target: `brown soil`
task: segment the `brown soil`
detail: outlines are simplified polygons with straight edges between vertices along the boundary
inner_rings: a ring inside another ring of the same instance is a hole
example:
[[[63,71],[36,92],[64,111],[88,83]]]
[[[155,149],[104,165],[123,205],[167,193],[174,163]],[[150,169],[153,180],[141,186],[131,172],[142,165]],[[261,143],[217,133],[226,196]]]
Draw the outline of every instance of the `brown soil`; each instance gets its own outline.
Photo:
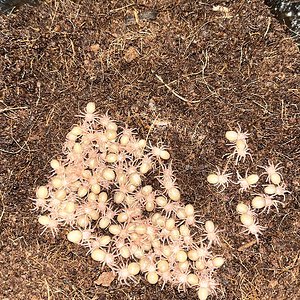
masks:
[[[261,1],[188,1],[101,1],[97,3],[90,1],[47,0],[36,7],[25,5],[7,16],[0,16],[0,95],[1,99],[0,118],[0,190],[0,299],[100,299],[196,299],[195,292],[179,293],[170,286],[161,291],[159,286],[149,286],[142,277],[140,285],[120,286],[116,281],[108,288],[93,284],[100,274],[97,263],[85,256],[85,249],[69,244],[62,234],[54,240],[49,233],[40,236],[41,228],[37,222],[38,213],[33,210],[32,199],[36,185],[45,184],[50,173],[49,161],[60,153],[66,133],[77,120],[75,116],[90,101],[95,101],[99,109],[104,112],[108,110],[112,117],[138,129],[141,136],[145,136],[156,117],[162,122],[151,131],[150,140],[161,140],[169,146],[181,189],[186,201],[194,204],[204,220],[213,219],[221,230],[222,246],[216,249],[226,257],[226,264],[217,274],[223,293],[212,299],[300,299],[300,232],[299,193],[300,187],[299,144],[300,54],[296,46]],[[252,151],[253,164],[249,159],[238,167],[242,173],[249,167],[254,171],[269,159],[282,162],[284,178],[292,194],[286,197],[285,207],[260,216],[261,224],[268,227],[257,244],[251,243],[240,252],[238,248],[252,241],[252,236],[239,234],[241,229],[235,207],[239,200],[249,199],[249,194],[239,195],[235,186],[220,194],[204,180],[210,171],[225,164],[224,153],[229,152],[223,136],[225,131],[238,125],[251,133],[249,144]],[[216,4],[229,7],[230,18],[226,18],[224,13],[211,10]],[[135,15],[140,16],[137,24]]]

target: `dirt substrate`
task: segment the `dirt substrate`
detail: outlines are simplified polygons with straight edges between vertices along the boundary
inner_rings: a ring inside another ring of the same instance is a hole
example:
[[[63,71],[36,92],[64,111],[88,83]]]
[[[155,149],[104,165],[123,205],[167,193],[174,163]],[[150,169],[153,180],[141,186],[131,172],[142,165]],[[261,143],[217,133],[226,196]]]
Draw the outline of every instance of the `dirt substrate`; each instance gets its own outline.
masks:
[[[109,288],[94,285],[99,275],[99,265],[86,256],[86,250],[67,242],[63,233],[55,239],[48,233],[41,236],[41,227],[37,222],[38,212],[32,210],[35,187],[46,183],[50,172],[49,161],[61,153],[62,144],[69,129],[78,120],[75,116],[90,101],[95,101],[100,112],[108,112],[113,118],[136,128],[141,137],[145,137],[155,119],[161,122],[150,130],[150,141],[162,141],[169,147],[185,202],[194,205],[203,220],[212,219],[218,226],[222,243],[215,252],[225,255],[226,263],[215,275],[223,291],[209,299],[300,299],[300,269],[299,156],[300,57],[298,48],[261,1],[191,1],[136,1],[135,5],[128,1],[74,1],[47,1],[35,7],[25,5],[8,16],[0,15],[0,129],[0,190],[0,299],[94,299],[197,299],[193,289],[181,294],[168,285],[162,292],[159,286],[151,286],[142,277],[139,285],[122,286],[115,281]],[[239,194],[235,185],[220,194],[206,182],[206,175],[217,166],[224,167],[226,161],[222,155],[229,152],[224,136],[225,130],[237,128],[237,124],[250,133],[249,143],[254,163],[249,158],[237,167],[242,174],[247,170],[262,172],[256,165],[265,165],[269,159],[275,162],[282,162],[284,179],[291,194],[286,197],[285,206],[259,216],[260,224],[267,227],[258,244],[252,243],[254,236],[242,235],[235,207],[240,200],[251,200],[250,193]],[[212,10],[217,4],[229,8],[229,13]]]

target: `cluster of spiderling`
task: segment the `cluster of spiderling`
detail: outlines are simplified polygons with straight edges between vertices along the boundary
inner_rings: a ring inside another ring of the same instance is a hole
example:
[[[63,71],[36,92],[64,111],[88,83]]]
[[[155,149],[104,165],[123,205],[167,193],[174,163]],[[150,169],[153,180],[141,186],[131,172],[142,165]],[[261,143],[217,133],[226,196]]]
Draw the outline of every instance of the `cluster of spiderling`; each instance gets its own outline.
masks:
[[[236,210],[240,216],[240,221],[245,229],[243,232],[254,235],[258,241],[258,236],[267,227],[259,226],[257,218],[257,214],[254,210],[262,209],[262,212],[269,212],[272,206],[278,211],[278,204],[284,205],[283,201],[279,201],[280,197],[284,200],[286,195],[290,193],[286,188],[286,184],[282,181],[283,179],[282,175],[279,171],[284,167],[279,167],[280,163],[275,165],[269,160],[267,166],[257,166],[265,170],[259,175],[255,173],[248,175],[248,169],[245,173],[244,178],[236,169],[237,182],[231,179],[233,173],[226,173],[229,164],[232,157],[235,161],[235,165],[245,161],[246,157],[249,156],[253,162],[253,160],[248,147],[247,140],[249,133],[246,132],[242,133],[240,125],[236,131],[227,131],[225,134],[225,138],[230,142],[229,146],[234,151],[228,155],[228,160],[223,171],[222,172],[218,166],[216,172],[212,173],[207,176],[207,181],[218,188],[222,191],[228,187],[229,183],[237,184],[239,187],[239,192],[242,193],[256,187],[261,175],[267,175],[266,181],[267,185],[263,185],[263,193],[252,193],[253,198],[248,205],[242,202],[237,205]]]
[[[65,158],[51,160],[53,173],[46,185],[37,188],[35,202],[36,208],[42,212],[38,220],[45,230],[49,229],[54,236],[61,229],[67,230],[67,239],[71,242],[86,247],[92,259],[98,262],[101,267],[109,267],[110,276],[125,284],[135,283],[139,280],[138,273],[143,274],[150,284],[160,283],[162,288],[167,284],[177,287],[178,291],[184,291],[188,288],[196,288],[199,300],[205,300],[210,295],[216,292],[218,286],[214,276],[217,269],[223,265],[224,257],[212,253],[213,245],[219,244],[219,238],[214,223],[207,220],[202,229],[202,237],[196,242],[193,234],[201,230],[200,222],[192,204],[184,204],[170,161],[170,153],[161,145],[156,146],[148,145],[145,139],[138,139],[134,131],[126,126],[120,127],[107,115],[99,116],[96,112],[95,104],[90,102],[81,116],[84,120],[69,131],[63,150]],[[154,180],[158,181],[159,188],[154,189]],[[146,180],[153,184],[143,184]]]

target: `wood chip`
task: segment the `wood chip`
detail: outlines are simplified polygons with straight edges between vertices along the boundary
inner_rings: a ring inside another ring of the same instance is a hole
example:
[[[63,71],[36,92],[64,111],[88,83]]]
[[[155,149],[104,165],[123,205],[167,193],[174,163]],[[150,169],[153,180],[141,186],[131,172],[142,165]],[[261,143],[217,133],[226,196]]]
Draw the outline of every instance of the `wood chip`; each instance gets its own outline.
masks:
[[[129,47],[125,53],[124,58],[128,63],[132,61],[138,57],[139,55],[138,51],[133,47]]]
[[[103,272],[98,278],[94,283],[97,285],[101,285],[107,287],[109,287],[114,279],[115,279],[115,275],[111,272]]]
[[[90,46],[91,51],[95,52],[95,53],[99,51],[100,47],[100,45],[99,44],[95,44]]]

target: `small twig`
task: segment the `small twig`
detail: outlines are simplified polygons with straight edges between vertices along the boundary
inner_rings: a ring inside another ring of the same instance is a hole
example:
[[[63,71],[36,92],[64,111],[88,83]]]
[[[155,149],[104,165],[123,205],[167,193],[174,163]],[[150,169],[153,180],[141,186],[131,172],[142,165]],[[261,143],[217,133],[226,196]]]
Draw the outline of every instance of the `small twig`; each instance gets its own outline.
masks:
[[[267,103],[266,106],[266,107],[261,104],[258,102],[254,100],[252,102],[263,109],[264,111],[264,113],[272,114],[273,113],[269,111],[267,107]]]
[[[118,12],[118,11],[126,9],[132,6],[134,6],[134,4],[129,4],[115,9],[110,10],[109,12],[111,13]]]
[[[196,124],[194,131],[192,135],[191,140],[193,142],[196,135],[197,130],[200,123],[202,122],[203,118]]]
[[[256,241],[258,240],[253,240],[243,245],[238,248],[238,252],[239,250],[240,252],[245,250],[245,249],[249,248],[258,242]]]
[[[47,291],[47,299],[50,300],[51,300],[52,296],[51,298],[51,293],[50,295],[51,290],[48,283],[46,279],[45,278],[45,282]]]
[[[175,96],[181,100],[188,103],[196,103],[200,102],[200,100],[194,101],[190,101],[186,99],[173,90],[170,86],[163,81],[162,77],[156,74],[155,73],[153,70],[152,72],[161,83]]]
[[[5,207],[3,199],[4,197],[2,193],[0,192],[2,207],[3,205],[3,209],[0,216],[0,224],[5,211]]]
[[[241,45],[240,53],[239,68],[240,71],[241,69],[243,57],[243,46],[244,44]]]
[[[202,58],[200,59],[202,63],[202,71],[201,69],[203,83],[204,83],[209,92],[210,92],[211,96],[215,95],[215,96],[217,95],[218,96],[217,92],[212,90],[212,89],[209,85],[205,78],[205,71],[207,67],[209,64],[209,56],[207,50],[206,50],[202,52],[204,55],[205,61],[202,60]],[[209,97],[211,97],[209,96],[204,99],[204,100]]]
[[[137,25],[140,25],[139,19],[139,15],[137,9],[134,8],[134,13],[133,11],[134,15],[135,21]]]
[[[21,148],[17,151],[14,152],[5,150],[0,148],[0,152],[11,154],[17,154],[23,150],[25,145],[25,144],[21,147],[23,148]]]
[[[28,142],[24,142],[23,146],[22,146],[14,139],[13,139],[15,142],[20,148],[19,150],[15,151],[11,151],[5,150],[0,148],[0,152],[2,152],[10,154],[17,154],[21,152],[23,149],[24,151],[25,145],[29,148],[28,149],[27,151],[29,152],[31,151],[28,146],[27,143]]]
[[[41,83],[39,80],[37,83],[38,93],[38,95],[36,103],[36,107],[38,105],[41,97]]]
[[[203,63],[201,74],[202,72],[202,76],[204,79],[205,74],[205,70],[207,67],[209,63],[209,57],[206,49],[204,53],[205,61],[204,63],[202,59],[201,58],[202,65]]]
[[[28,107],[26,106],[22,107],[7,107],[3,109],[0,110],[0,113],[4,113],[4,112],[16,110],[23,109],[28,109]]]
[[[286,111],[286,107],[284,103],[284,101],[282,98],[281,103],[281,119],[283,123],[285,122],[284,117],[285,119]]]
[[[269,30],[271,22],[271,17],[268,17],[268,22],[266,30],[264,34],[264,38],[265,38]]]

